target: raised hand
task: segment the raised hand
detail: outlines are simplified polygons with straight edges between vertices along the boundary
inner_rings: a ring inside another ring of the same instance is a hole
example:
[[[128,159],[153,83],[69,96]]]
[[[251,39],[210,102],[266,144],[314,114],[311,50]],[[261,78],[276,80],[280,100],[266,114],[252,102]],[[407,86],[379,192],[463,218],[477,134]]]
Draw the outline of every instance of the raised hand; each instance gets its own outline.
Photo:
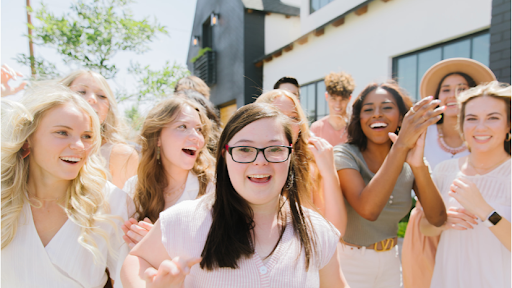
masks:
[[[125,222],[121,228],[125,234],[122,239],[129,245],[130,249],[134,247],[137,243],[141,241],[153,227],[153,225],[150,219],[146,217],[143,221],[138,222],[133,218],[131,218]]]
[[[487,220],[485,218],[493,209],[485,200],[482,196],[479,190],[475,184],[471,181],[462,177],[458,177],[460,178],[455,179],[450,187],[449,197],[450,196],[454,198],[468,211],[473,214],[477,215],[482,221]]]
[[[334,162],[334,158],[333,149],[332,145],[322,138],[316,137],[310,137],[308,141],[308,147],[314,155],[316,163],[318,167],[320,174],[324,176],[326,172],[327,173],[332,173],[330,172],[336,173]]]
[[[2,97],[15,94],[24,89],[27,83],[26,81],[22,82],[18,87],[14,88],[9,86],[8,82],[12,79],[15,80],[17,79],[17,76],[23,76],[22,74],[16,71],[7,65],[5,63],[1,68],[1,95]]]
[[[178,287],[182,287],[185,277],[189,274],[192,267],[193,266],[201,262],[202,259],[194,257],[188,258],[184,258],[176,257],[171,260],[164,260],[159,266],[158,270],[152,267],[146,269],[144,275],[146,283],[146,287],[156,288],[161,287],[171,288]]]

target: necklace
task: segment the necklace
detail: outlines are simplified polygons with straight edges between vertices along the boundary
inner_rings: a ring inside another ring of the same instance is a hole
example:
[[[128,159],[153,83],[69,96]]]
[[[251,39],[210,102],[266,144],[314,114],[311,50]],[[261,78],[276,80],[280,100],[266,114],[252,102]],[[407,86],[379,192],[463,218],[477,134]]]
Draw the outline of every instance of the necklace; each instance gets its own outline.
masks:
[[[56,201],[60,200],[63,196],[56,198],[41,198],[34,195],[31,195],[31,193],[27,191],[27,193],[29,197],[30,198],[34,198],[40,201]]]
[[[469,155],[466,162],[474,169],[478,176],[479,175],[483,175],[488,173],[508,160],[508,159],[503,160],[505,161],[500,161],[497,163],[492,165],[488,168],[476,168],[476,167],[472,162],[470,159]],[[478,170],[481,169],[485,172],[482,173]]]
[[[172,189],[169,191],[165,191],[164,194],[165,197],[169,197],[173,196],[172,200],[174,201],[176,198],[177,197],[181,196],[182,192],[184,191],[186,182],[182,184],[184,185],[177,188]]]
[[[441,130],[438,125],[437,127],[438,133],[438,143],[441,149],[446,152],[450,153],[453,155],[455,155],[464,151],[468,149],[464,143],[460,146],[455,148],[453,148],[449,146],[445,143],[443,135]]]

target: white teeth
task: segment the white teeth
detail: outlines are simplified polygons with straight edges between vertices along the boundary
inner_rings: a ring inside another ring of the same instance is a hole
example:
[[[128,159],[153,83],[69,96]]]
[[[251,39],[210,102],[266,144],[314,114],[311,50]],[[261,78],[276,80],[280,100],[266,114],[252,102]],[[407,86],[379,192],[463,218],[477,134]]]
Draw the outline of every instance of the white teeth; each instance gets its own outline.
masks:
[[[381,122],[377,122],[372,124],[369,126],[372,128],[384,128],[388,126],[387,124]]]
[[[185,147],[187,148],[182,148],[184,149],[196,151],[197,149],[194,147]]]
[[[251,175],[247,177],[254,178],[266,178],[270,176],[271,175]]]
[[[473,136],[478,140],[486,140],[490,138],[492,136]]]
[[[449,102],[451,103],[447,103],[446,106],[456,106],[457,104],[457,102]]]
[[[82,159],[81,158],[71,157],[61,157],[60,159],[65,161],[74,162],[78,162]]]

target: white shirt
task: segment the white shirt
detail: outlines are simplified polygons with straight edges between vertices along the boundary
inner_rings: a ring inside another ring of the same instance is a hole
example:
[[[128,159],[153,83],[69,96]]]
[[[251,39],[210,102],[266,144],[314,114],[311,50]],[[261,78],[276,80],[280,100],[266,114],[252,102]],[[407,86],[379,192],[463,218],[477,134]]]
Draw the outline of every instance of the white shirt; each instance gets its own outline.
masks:
[[[438,135],[437,124],[433,124],[428,127],[425,142],[424,153],[424,157],[427,161],[430,167],[431,171],[433,171],[437,165],[443,161],[451,159],[459,158],[470,154],[468,150],[458,153],[454,155],[450,153],[443,150],[440,146],[438,142]]]
[[[175,205],[183,201],[196,199],[199,193],[200,185],[198,178],[192,171],[189,171],[183,193],[176,203],[173,205]],[[136,175],[127,180],[124,185],[123,190],[133,199],[135,193],[136,185],[138,180],[138,176]],[[213,183],[209,183],[206,190],[206,194],[213,192],[215,188]]]
[[[114,219],[115,228],[105,222],[98,225],[107,233],[112,248],[117,253],[117,257],[109,254],[106,241],[100,235],[95,235],[96,244],[104,259],[95,264],[93,254],[78,242],[81,228],[69,218],[47,245],[43,245],[35,227],[29,202],[25,202],[19,218],[17,232],[11,243],[1,251],[1,283],[3,287],[23,287],[56,288],[61,287],[65,288],[84,287],[91,288],[104,286],[108,278],[104,269],[108,268],[114,283],[114,287],[123,287],[119,277],[121,266],[130,250],[122,239],[123,233],[120,228],[123,222],[128,219],[128,209],[133,210],[133,203],[126,193],[108,181],[105,190],[106,198],[110,205],[111,215],[118,216],[123,219]]]

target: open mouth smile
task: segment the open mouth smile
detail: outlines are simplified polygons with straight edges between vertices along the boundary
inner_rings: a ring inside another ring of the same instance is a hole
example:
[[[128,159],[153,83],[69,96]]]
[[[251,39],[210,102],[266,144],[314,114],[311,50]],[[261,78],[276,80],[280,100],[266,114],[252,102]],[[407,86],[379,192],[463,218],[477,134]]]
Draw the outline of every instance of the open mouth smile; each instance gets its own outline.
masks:
[[[182,151],[186,154],[191,156],[195,156],[197,153],[197,148],[193,147],[186,147],[188,148],[183,148]]]
[[[248,180],[254,183],[267,183],[271,180],[272,176],[264,174],[262,175],[251,175],[247,176]]]
[[[83,158],[75,157],[60,157],[60,160],[67,163],[71,164],[75,164],[81,161],[82,159]]]

